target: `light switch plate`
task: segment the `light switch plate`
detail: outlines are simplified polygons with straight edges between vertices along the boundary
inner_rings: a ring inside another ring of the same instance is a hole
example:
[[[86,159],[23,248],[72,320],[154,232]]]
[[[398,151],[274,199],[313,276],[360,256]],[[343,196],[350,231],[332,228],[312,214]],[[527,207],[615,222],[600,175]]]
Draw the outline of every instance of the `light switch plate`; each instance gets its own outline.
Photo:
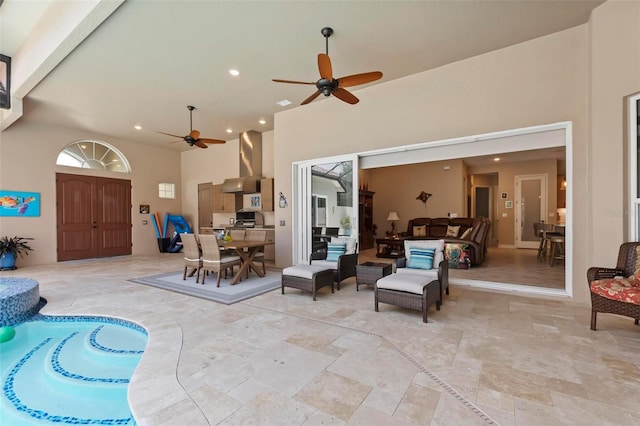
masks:
[[[506,213],[502,213],[502,217],[508,217],[508,214]]]

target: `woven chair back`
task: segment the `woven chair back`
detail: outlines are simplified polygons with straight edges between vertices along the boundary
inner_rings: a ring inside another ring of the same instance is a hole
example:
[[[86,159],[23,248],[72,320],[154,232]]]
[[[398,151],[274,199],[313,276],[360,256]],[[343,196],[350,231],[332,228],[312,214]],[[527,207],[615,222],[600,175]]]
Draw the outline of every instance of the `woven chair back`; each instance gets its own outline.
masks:
[[[183,252],[185,260],[196,260],[200,259],[200,253],[197,242],[195,234],[185,233],[180,234],[180,235],[183,246]]]
[[[250,241],[265,241],[267,233],[263,230],[246,230],[245,237],[244,239]]]
[[[219,245],[218,244],[216,235],[200,235],[200,241],[201,245],[203,254],[203,262],[219,262],[221,258]]]
[[[241,229],[233,229],[229,231],[229,233],[232,238],[232,240],[238,241],[239,240],[244,240],[245,238],[245,230]]]

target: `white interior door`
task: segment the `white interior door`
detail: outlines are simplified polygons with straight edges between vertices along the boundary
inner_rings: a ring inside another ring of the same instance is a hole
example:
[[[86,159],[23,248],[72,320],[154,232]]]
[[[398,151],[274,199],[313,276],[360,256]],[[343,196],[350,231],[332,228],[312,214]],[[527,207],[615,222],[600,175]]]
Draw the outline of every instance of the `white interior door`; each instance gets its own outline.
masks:
[[[541,174],[538,175],[515,176],[515,241],[516,248],[538,248],[539,244],[539,237],[535,234],[533,226],[535,222],[545,221],[547,209],[547,174]]]

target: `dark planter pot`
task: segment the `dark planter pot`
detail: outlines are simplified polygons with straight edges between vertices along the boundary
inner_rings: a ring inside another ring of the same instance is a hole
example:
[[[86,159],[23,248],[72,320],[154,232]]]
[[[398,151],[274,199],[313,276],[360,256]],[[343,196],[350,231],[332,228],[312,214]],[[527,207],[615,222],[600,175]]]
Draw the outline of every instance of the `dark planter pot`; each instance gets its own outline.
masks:
[[[0,268],[3,269],[15,269],[15,264],[16,260],[14,255],[11,253],[5,253],[4,255],[0,256]]]

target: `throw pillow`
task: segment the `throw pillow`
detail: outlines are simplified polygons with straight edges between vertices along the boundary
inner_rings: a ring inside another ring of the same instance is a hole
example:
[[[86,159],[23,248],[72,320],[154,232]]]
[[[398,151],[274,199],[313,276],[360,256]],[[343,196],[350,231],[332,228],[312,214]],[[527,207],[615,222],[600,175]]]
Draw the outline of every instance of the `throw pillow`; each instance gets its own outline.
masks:
[[[422,236],[426,236],[426,225],[422,225],[420,226],[413,226],[413,236],[418,237]]]
[[[327,243],[327,254],[326,261],[338,261],[339,257],[345,254],[346,247],[346,243]]]
[[[446,244],[445,249],[445,258],[448,260],[449,268],[456,269],[469,269],[471,265],[470,264],[470,259],[468,254],[469,246],[468,244]]]
[[[463,232],[463,234],[458,238],[463,239],[467,239],[470,235],[473,229],[473,228],[469,227],[471,228],[469,228]]]
[[[435,249],[411,248],[410,251],[410,255],[407,266],[408,268],[419,269],[433,269],[433,264],[435,253]]]
[[[346,245],[345,252],[344,254],[351,254],[355,253],[356,249],[356,240],[355,238],[347,237],[332,237],[330,242],[333,243],[341,243]]]
[[[460,231],[460,226],[447,226],[447,230],[446,237],[454,237],[452,238],[458,237],[459,229]]]

